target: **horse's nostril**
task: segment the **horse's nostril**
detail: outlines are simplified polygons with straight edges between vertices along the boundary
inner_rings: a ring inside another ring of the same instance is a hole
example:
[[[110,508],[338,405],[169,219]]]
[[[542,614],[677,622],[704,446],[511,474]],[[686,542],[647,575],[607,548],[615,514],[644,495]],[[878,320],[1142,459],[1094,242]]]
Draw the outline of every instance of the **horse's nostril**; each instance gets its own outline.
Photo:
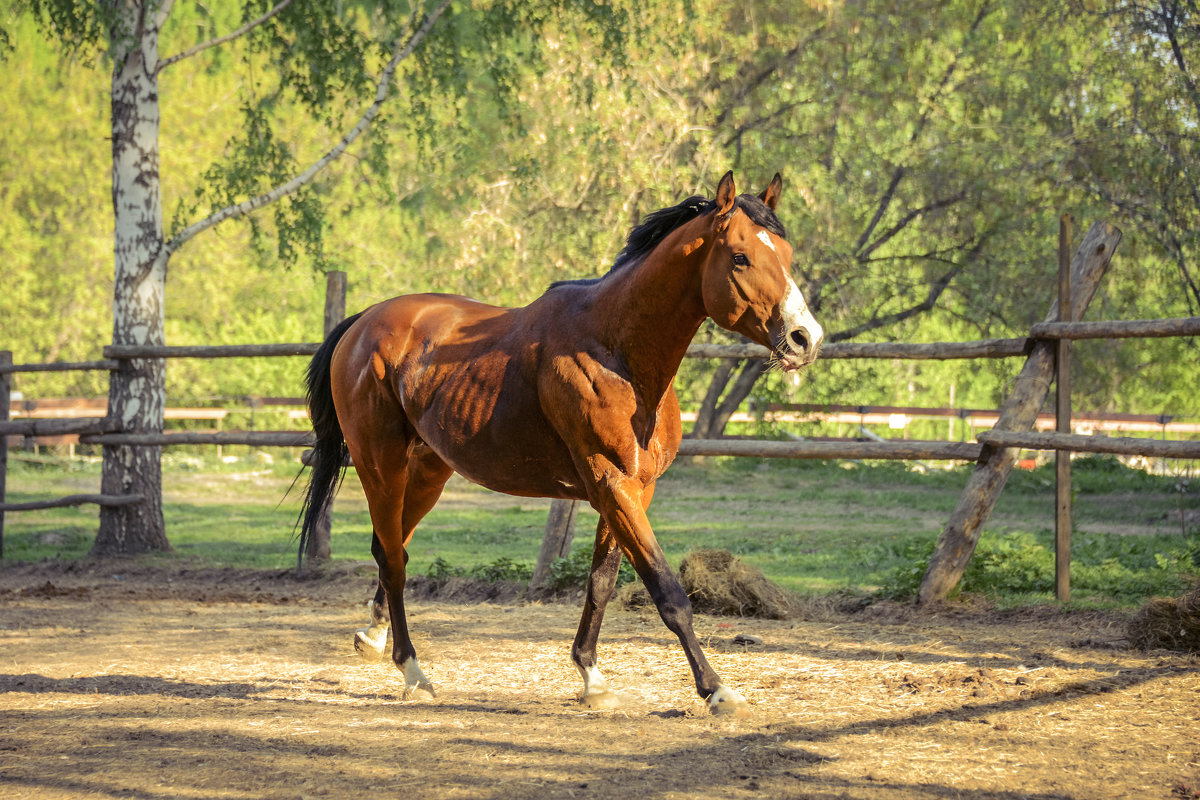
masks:
[[[803,328],[798,328],[791,331],[789,334],[790,343],[795,350],[800,353],[806,353],[810,347],[810,338],[807,330]]]

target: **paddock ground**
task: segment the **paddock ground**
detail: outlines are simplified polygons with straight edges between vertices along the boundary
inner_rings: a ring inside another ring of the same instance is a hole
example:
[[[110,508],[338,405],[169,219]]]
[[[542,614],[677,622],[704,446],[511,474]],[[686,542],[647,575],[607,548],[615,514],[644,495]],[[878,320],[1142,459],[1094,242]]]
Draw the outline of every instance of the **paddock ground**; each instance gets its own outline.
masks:
[[[350,648],[351,631],[365,622],[363,603],[372,586],[369,567],[340,566],[304,582],[280,573],[147,567],[125,562],[9,565],[0,569],[0,798],[464,798],[738,798],[1200,798],[1200,657],[1125,649],[1121,615],[953,608],[932,615],[889,604],[852,614],[818,609],[802,621],[772,622],[700,616],[696,625],[717,671],[748,698],[754,712],[746,719],[710,717],[694,694],[683,654],[652,611],[611,608],[601,643],[601,667],[626,700],[617,711],[585,711],[572,700],[580,683],[566,656],[579,610],[575,604],[413,602],[409,612],[415,643],[439,696],[404,702],[391,666],[362,663]],[[762,637],[762,645],[733,645],[739,632]]]

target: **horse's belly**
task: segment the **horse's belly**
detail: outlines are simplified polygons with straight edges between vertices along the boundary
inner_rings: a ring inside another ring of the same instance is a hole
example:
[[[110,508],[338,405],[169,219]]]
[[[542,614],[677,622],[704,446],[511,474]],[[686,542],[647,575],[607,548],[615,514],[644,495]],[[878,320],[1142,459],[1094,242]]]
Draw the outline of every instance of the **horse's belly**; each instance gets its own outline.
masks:
[[[526,430],[515,436],[497,436],[493,431],[483,430],[469,436],[447,436],[444,429],[421,431],[422,437],[455,471],[472,482],[498,492],[520,496],[574,499],[586,499],[586,492],[568,451],[549,431]]]
[[[484,380],[477,373],[456,376],[443,382],[428,404],[418,410],[409,408],[409,416],[422,439],[457,472],[469,480],[492,490],[513,495],[561,498],[583,498],[584,490],[570,453],[544,416],[536,400],[536,390],[516,380]]]

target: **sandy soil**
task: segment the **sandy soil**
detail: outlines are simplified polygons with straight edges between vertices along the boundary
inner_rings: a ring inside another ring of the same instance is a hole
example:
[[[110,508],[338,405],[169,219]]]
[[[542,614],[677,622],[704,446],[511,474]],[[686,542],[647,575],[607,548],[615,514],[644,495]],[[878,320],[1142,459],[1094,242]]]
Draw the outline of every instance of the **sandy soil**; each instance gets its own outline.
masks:
[[[1200,798],[1200,657],[1125,649],[1121,618],[1107,615],[950,609],[935,615],[884,604],[852,615],[825,610],[808,619],[783,623],[700,616],[696,624],[716,668],[754,707],[749,719],[711,718],[696,697],[682,653],[652,611],[613,609],[606,622],[600,665],[626,698],[618,711],[584,711],[573,699],[580,683],[566,656],[579,610],[572,604],[414,602],[409,617],[424,669],[438,687],[438,697],[405,702],[391,664],[361,662],[351,649],[352,630],[366,622],[362,604],[373,585],[370,568],[342,566],[302,582],[283,574],[228,570],[162,570],[104,561],[70,568],[51,563],[0,568],[0,798],[494,798],[1036,798]],[[731,643],[739,632],[762,637],[763,645],[743,647]]]

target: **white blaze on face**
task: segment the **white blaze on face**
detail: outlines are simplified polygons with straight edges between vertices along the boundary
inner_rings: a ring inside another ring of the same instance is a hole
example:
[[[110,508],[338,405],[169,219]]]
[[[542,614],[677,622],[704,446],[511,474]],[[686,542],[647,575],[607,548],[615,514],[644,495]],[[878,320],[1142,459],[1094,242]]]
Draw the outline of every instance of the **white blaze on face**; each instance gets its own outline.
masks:
[[[787,287],[784,299],[780,306],[780,310],[785,331],[790,331],[803,327],[808,331],[811,343],[815,345],[823,340],[823,329],[812,314],[808,307],[801,291],[789,275],[785,275],[787,283]]]
[[[808,332],[810,345],[818,345],[823,339],[823,329],[810,311],[802,293],[793,280],[787,263],[779,263],[786,285],[785,294],[779,308],[785,332],[793,331],[803,327]],[[774,252],[777,250],[768,231],[760,229],[756,235],[760,241]],[[791,347],[790,338],[785,338],[785,346]]]

